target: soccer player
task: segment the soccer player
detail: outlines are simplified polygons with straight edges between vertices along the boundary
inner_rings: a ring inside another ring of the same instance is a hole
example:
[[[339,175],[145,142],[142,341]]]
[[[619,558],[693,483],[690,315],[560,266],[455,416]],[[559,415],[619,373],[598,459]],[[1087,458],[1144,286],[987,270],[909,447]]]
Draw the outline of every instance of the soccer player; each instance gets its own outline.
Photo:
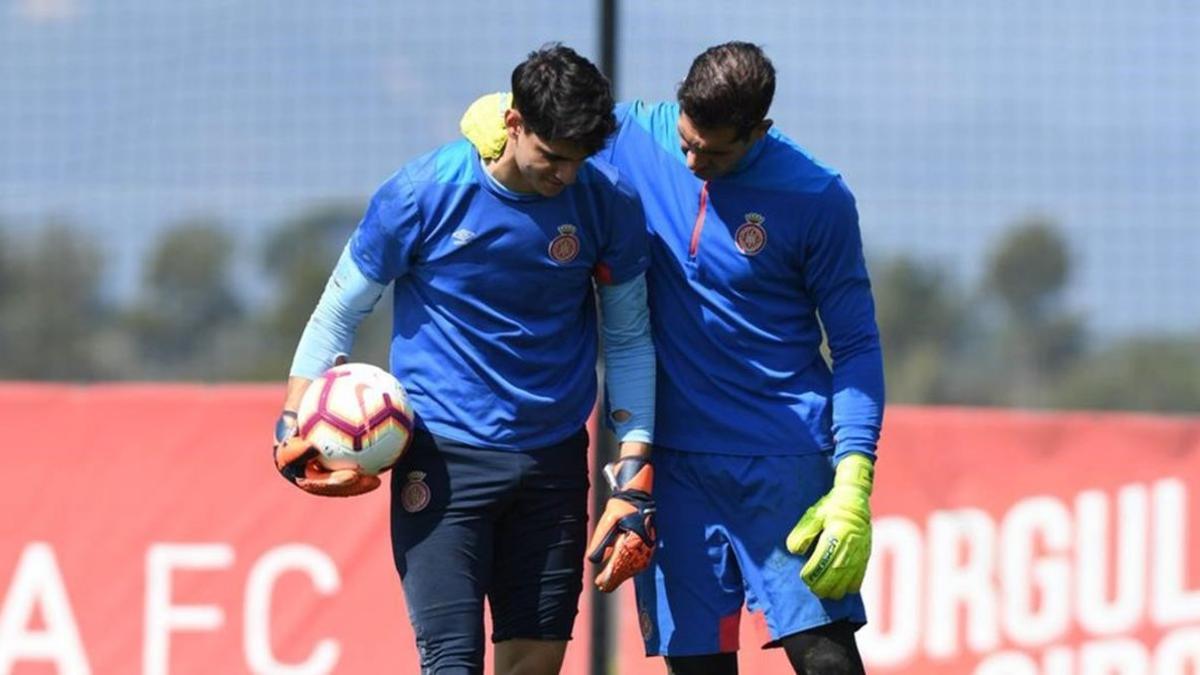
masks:
[[[608,591],[646,565],[652,546],[651,469],[647,460],[653,429],[654,358],[645,298],[648,246],[642,205],[611,165],[590,159],[616,126],[610,85],[594,65],[565,46],[553,45],[532,53],[512,73],[513,100],[503,113],[506,143],[500,156],[485,161],[466,140],[451,143],[405,165],[379,188],[346,247],[300,340],[276,437],[276,466],[295,485],[314,494],[348,496],[376,488],[379,478],[348,469],[328,471],[313,447],[295,435],[295,409],[309,383],[350,349],[356,328],[389,284],[394,284],[394,319],[390,369],[407,389],[419,422],[413,444],[391,473],[391,533],[393,550],[425,674],[484,672],[483,601],[487,597],[492,613],[495,666],[498,675],[558,673],[577,611],[585,550],[602,565],[596,584]],[[609,419],[620,442],[620,459],[608,469],[616,489],[590,545],[586,545],[588,472],[586,423],[595,402],[598,340],[594,286],[602,309]]]
[[[758,46],[732,41],[706,50],[694,60],[674,103],[617,105],[618,130],[602,152],[638,189],[646,209],[652,252],[648,276],[653,334],[659,363],[655,447],[658,544],[650,570],[635,578],[639,618],[648,655],[664,655],[671,673],[717,675],[737,673],[738,623],[743,603],[764,614],[773,646],[782,646],[796,672],[822,675],[864,672],[853,633],[867,620],[859,592],[870,551],[870,494],[884,399],[881,351],[854,198],[840,176],[775,129],[767,116],[775,89],[775,68]],[[482,97],[463,117],[463,132],[480,147],[494,151],[503,142],[492,107],[503,94]],[[832,358],[832,369],[821,356],[822,325]]]

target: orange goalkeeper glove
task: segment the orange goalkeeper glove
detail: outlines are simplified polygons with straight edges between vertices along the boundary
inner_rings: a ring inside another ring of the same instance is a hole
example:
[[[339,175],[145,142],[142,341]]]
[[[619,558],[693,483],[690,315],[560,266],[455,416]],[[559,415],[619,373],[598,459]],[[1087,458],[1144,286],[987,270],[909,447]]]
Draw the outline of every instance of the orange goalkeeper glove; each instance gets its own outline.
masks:
[[[630,456],[607,465],[604,472],[613,491],[589,543],[588,559],[601,568],[594,582],[599,590],[607,593],[613,591],[623,582],[647,568],[653,553],[656,536],[654,521],[655,505],[652,497],[653,469],[649,458]]]
[[[321,463],[321,454],[315,446],[297,435],[296,413],[284,410],[277,422],[275,431],[274,460],[277,469],[283,477],[301,489],[314,495],[345,497],[361,494],[375,489],[381,484],[380,477],[366,474],[354,469],[331,470]]]
[[[817,597],[835,599],[860,590],[871,551],[871,516],[869,500],[873,485],[874,467],[872,460],[860,454],[849,454],[837,463],[832,489],[805,512],[786,540],[787,549],[795,554],[809,553],[809,558],[799,574]]]
[[[508,138],[508,133],[505,124],[505,112],[511,106],[512,94],[501,92],[482,96],[471,103],[460,120],[460,131],[475,147],[484,159],[496,159],[502,154]]]

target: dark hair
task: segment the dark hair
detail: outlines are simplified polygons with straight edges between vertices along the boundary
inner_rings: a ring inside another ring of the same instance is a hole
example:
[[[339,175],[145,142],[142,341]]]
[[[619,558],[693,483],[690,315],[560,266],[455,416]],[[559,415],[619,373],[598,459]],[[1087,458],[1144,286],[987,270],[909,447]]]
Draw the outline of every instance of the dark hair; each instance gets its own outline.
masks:
[[[734,127],[740,140],[745,138],[753,128],[765,119],[772,102],[775,86],[775,67],[759,47],[750,43],[734,41],[711,47],[695,58],[685,79],[679,87],[677,97],[683,111],[696,126],[705,129]]]
[[[591,154],[599,150],[616,127],[613,95],[609,81],[596,66],[570,48],[558,43],[551,43],[533,52],[513,70],[511,80],[514,108],[521,113],[526,128],[546,140],[575,142]]]

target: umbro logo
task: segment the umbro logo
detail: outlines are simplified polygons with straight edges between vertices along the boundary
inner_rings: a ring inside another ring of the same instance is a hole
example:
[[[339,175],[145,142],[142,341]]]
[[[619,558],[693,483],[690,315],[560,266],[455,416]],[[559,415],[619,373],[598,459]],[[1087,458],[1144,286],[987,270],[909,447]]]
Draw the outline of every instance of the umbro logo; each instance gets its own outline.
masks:
[[[452,240],[457,247],[465,244],[475,237],[475,232],[465,229],[459,229],[452,234]]]

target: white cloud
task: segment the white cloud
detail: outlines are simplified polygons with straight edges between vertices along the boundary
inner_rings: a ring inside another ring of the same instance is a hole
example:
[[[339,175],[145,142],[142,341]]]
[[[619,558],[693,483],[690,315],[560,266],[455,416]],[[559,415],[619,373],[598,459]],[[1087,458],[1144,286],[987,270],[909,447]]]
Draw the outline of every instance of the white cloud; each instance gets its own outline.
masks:
[[[73,19],[80,14],[79,0],[18,0],[16,8],[18,14],[31,21],[38,22],[49,22]]]

